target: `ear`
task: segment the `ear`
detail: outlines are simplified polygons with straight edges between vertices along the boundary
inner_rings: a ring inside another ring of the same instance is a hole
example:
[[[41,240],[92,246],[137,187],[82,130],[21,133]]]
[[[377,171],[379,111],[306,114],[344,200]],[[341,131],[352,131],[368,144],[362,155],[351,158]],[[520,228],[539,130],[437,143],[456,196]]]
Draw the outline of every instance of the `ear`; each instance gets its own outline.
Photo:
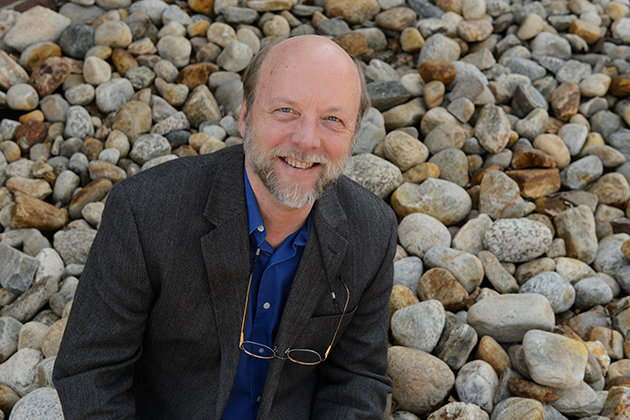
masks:
[[[246,129],[246,120],[248,113],[247,107],[246,104],[245,97],[243,96],[242,102],[239,119],[239,132],[241,136],[241,138],[245,139]]]

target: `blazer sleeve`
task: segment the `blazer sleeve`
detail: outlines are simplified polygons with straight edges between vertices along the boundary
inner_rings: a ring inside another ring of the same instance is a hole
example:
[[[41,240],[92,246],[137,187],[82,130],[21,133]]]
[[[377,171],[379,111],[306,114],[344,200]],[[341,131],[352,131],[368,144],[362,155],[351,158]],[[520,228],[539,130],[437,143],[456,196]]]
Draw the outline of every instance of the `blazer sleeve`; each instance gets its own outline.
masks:
[[[392,213],[384,225],[389,226],[389,238],[385,234],[381,240],[385,251],[377,272],[362,295],[351,322],[321,368],[311,416],[312,419],[365,420],[383,420],[387,395],[391,390],[391,381],[387,374],[387,339],[389,319],[389,302],[393,280],[393,261],[396,250],[397,226],[395,218]]]
[[[135,217],[123,184],[117,184],[109,194],[101,225],[93,243],[84,271],[80,279],[59,353],[54,368],[53,381],[58,393],[66,420],[124,419],[136,419],[134,397],[132,393],[133,366],[142,352],[142,340],[148,313],[153,297]]]

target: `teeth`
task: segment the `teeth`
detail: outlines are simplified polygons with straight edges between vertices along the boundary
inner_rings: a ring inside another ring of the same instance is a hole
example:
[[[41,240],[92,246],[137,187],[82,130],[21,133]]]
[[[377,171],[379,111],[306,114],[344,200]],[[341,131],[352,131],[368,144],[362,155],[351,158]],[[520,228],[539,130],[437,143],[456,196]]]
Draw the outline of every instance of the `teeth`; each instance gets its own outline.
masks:
[[[288,164],[293,167],[301,169],[306,169],[310,168],[316,164],[312,162],[304,162],[292,159],[292,158],[287,157],[283,157],[283,160]]]

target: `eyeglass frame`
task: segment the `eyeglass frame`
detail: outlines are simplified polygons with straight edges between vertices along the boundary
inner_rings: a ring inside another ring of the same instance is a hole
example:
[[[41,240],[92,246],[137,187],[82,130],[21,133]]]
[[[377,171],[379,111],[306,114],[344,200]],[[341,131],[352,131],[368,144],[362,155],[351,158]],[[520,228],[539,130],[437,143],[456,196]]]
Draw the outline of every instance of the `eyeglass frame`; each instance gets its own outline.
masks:
[[[249,298],[254,265],[257,257],[252,265],[252,266],[249,278],[246,298],[239,343],[239,347],[242,351],[251,356],[260,359],[270,360],[274,358],[277,358],[281,360],[289,360],[295,363],[303,365],[312,366],[319,364],[326,360],[335,341],[338,332],[340,328],[349,303],[349,289],[339,276],[339,279],[346,291],[346,301],[343,309],[342,314],[334,334],[332,340],[325,353],[323,358],[317,351],[309,349],[295,349],[287,348],[284,353],[287,357],[282,357],[278,355],[277,347],[270,347],[266,345],[244,339],[247,314],[249,303]],[[315,362],[304,362],[291,358],[290,353],[292,351],[300,351],[312,353],[318,356],[319,360]],[[252,353],[244,348],[244,343],[251,343],[271,350],[272,356],[262,356],[259,354]]]

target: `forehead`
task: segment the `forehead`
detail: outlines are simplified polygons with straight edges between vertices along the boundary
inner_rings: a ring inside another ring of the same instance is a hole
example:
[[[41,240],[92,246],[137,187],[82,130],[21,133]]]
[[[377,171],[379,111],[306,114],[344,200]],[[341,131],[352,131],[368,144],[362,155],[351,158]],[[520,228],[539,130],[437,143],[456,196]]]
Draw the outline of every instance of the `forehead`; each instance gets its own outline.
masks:
[[[280,44],[269,53],[261,67],[256,88],[256,98],[265,101],[279,97],[285,98],[289,97],[298,100],[302,98],[323,99],[339,107],[349,107],[351,111],[356,103],[357,110],[360,96],[360,81],[357,68],[351,58],[340,48],[334,44],[308,42],[296,42],[292,45],[286,45]]]

